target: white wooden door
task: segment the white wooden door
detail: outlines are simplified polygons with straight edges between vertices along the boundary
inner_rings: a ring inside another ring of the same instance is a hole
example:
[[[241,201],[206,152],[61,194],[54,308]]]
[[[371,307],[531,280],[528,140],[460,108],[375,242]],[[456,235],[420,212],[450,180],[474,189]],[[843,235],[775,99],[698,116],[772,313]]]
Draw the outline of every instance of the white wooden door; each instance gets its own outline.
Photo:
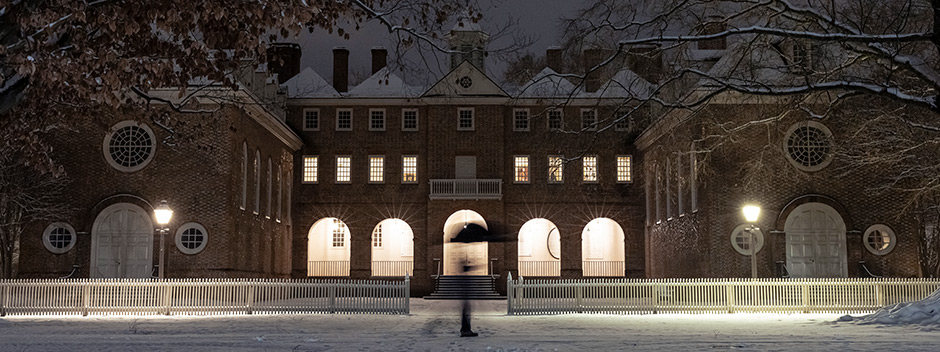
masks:
[[[445,266],[444,275],[487,275],[488,271],[487,258],[488,242],[478,242],[474,243],[444,243],[445,257]],[[469,270],[464,271],[464,264],[470,266]]]
[[[825,204],[817,203],[808,203],[798,207],[789,215],[785,226],[786,238],[787,266],[791,277],[847,277],[847,257],[845,245],[845,225],[840,215],[833,209]]]
[[[148,213],[136,205],[124,203],[120,203],[108,207],[99,214],[93,226],[91,277],[143,278],[151,276],[153,257],[153,227]]]
[[[476,156],[456,156],[455,161],[455,179],[476,179]]]

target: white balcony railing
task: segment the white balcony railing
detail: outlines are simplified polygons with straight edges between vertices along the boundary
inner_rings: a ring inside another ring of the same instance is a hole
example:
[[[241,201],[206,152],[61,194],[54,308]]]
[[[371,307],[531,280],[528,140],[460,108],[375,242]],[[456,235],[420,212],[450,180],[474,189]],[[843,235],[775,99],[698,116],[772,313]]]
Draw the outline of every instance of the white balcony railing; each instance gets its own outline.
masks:
[[[371,265],[372,275],[374,277],[389,277],[404,276],[413,274],[413,260],[408,260],[406,261],[373,261]]]
[[[530,261],[520,260],[518,264],[519,265],[518,270],[520,276],[531,277],[556,277],[560,276],[560,260],[542,261]]]
[[[502,195],[501,191],[502,179],[431,179],[429,199],[501,199]]]

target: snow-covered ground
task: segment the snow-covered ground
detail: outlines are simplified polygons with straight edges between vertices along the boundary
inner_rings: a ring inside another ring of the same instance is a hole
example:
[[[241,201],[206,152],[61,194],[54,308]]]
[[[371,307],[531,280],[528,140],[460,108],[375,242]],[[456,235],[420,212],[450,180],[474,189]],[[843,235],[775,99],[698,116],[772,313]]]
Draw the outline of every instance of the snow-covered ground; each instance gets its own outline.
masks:
[[[474,301],[473,327],[481,336],[469,338],[456,337],[459,326],[459,302],[412,299],[411,314],[406,316],[346,315],[306,315],[195,317],[188,316],[120,317],[0,317],[0,351],[161,351],[165,350],[216,351],[494,351],[590,351],[649,350],[672,351],[699,350],[858,351],[940,351],[940,325],[889,324],[849,322],[838,322],[840,314],[801,314],[649,315],[594,315],[506,316],[505,301]]]

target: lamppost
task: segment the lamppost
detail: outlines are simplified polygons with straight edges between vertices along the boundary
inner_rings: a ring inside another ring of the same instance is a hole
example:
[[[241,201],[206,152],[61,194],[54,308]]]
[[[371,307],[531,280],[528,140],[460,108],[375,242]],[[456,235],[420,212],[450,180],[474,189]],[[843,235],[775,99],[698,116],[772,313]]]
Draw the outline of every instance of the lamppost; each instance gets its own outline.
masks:
[[[158,279],[162,281],[164,280],[165,260],[165,237],[169,229],[166,225],[170,222],[173,214],[173,210],[168,205],[166,200],[161,200],[160,204],[154,209],[154,215],[159,226],[158,230],[160,234]]]
[[[753,205],[747,205],[742,208],[742,211],[749,226],[745,230],[748,234],[749,247],[751,250],[751,272],[752,278],[757,278],[757,256],[756,258],[757,251],[754,231],[759,231],[759,228],[754,225],[758,219],[761,210],[759,206]]]

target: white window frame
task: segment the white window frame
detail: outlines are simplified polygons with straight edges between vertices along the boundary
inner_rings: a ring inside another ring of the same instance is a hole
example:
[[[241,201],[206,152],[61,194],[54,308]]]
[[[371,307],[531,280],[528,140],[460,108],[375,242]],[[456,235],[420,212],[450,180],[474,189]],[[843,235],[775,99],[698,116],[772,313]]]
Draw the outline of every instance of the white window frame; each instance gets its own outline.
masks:
[[[581,111],[581,129],[587,131],[596,131],[598,124],[598,117],[597,110],[593,108],[583,108],[579,111]],[[593,113],[593,124],[586,124],[585,115],[588,112]]]
[[[413,108],[409,108],[407,109],[402,109],[402,131],[418,131],[419,129],[419,118],[420,120],[418,109]],[[415,120],[415,127],[413,128],[407,128],[405,124],[406,120],[405,116],[407,112],[414,112]]]
[[[514,155],[513,160],[513,183],[518,184],[527,184],[531,183],[531,170],[530,159],[528,155]],[[518,174],[520,161],[525,163],[524,169],[525,168],[524,180],[520,179],[520,175]]]
[[[242,172],[241,199],[239,208],[242,210],[246,210],[247,206],[247,194],[248,180],[247,182],[248,174],[248,155],[247,142],[243,142]]]
[[[272,160],[269,156],[268,161],[267,188],[266,210],[265,217],[268,219],[270,219],[272,215],[272,198],[273,176],[273,169],[272,171],[273,165]]]
[[[197,254],[204,250],[207,245],[209,237],[207,231],[203,225],[195,222],[190,222],[184,224],[178,228],[175,237],[175,243],[178,250],[184,254],[191,255]],[[190,249],[190,248],[184,246],[182,242],[182,237],[184,232],[190,229],[195,229],[201,232],[204,240],[195,248]]]
[[[520,132],[525,132],[530,131],[531,125],[531,120],[530,116],[529,109],[525,108],[518,108],[513,110],[513,117],[512,121],[513,125],[513,131]],[[525,127],[523,128],[518,126],[519,122],[522,121],[519,117],[520,117],[520,113],[524,115]]]
[[[277,211],[275,220],[279,223],[282,216],[283,194],[283,174],[282,165],[278,162],[277,173],[277,182],[278,186],[277,203]]]
[[[126,173],[130,173],[138,171],[144,168],[154,159],[158,143],[155,135],[152,129],[146,124],[131,120],[125,120],[117,123],[111,127],[109,131],[105,136],[102,146],[102,152],[107,163],[116,170]],[[147,134],[150,141],[149,149],[147,157],[138,164],[131,166],[124,166],[114,159],[111,153],[111,142],[114,134],[123,129],[129,127],[137,127]]]
[[[897,244],[897,237],[892,228],[884,224],[876,224],[870,226],[864,233],[862,241],[865,248],[872,254],[881,256],[891,253]],[[874,248],[869,241],[872,235],[875,231],[879,231],[887,235],[889,239],[889,242],[887,247],[883,249]]]
[[[617,111],[613,117],[614,123],[614,130],[620,132],[630,131],[630,122],[629,117],[624,117],[625,113],[621,111]]]
[[[617,155],[615,160],[616,160],[617,183],[633,183],[633,164],[631,155]],[[621,178],[622,174],[621,173],[623,165],[621,165],[621,162],[624,158],[626,161],[626,179]]]
[[[550,184],[564,184],[564,157],[561,155],[548,155],[548,167],[547,182]],[[551,172],[553,165],[553,158],[558,158],[558,164],[559,180],[553,180],[551,177]]]
[[[320,124],[321,120],[320,109],[312,108],[303,109],[302,116],[302,131],[320,131]],[[315,126],[311,127],[308,126],[308,112],[312,112],[316,114],[316,121]]]
[[[387,123],[386,118],[386,113],[385,109],[381,108],[377,108],[375,109],[369,109],[369,131],[385,131]],[[374,113],[381,113],[381,126],[376,128],[373,124],[374,120]]]
[[[318,173],[319,164],[318,155],[303,155],[302,164],[302,184],[317,184],[319,180],[319,171]],[[308,161],[312,161],[312,166],[308,165]],[[308,176],[312,176],[309,180]],[[312,171],[309,174],[308,171]]]
[[[335,227],[331,230],[329,239],[330,243],[329,248],[335,250],[341,250],[346,248],[346,233],[348,230],[348,226],[341,220],[337,218],[333,218],[333,223]],[[339,234],[340,242],[340,246],[336,246],[337,242],[337,234]],[[336,232],[339,231],[339,233]]]
[[[351,180],[352,160],[350,155],[337,155],[335,158],[335,184],[350,184]],[[344,158],[347,160],[347,164],[345,167],[345,174],[346,180],[341,180],[341,169],[340,160]]]
[[[47,250],[55,254],[63,254],[73,249],[77,241],[77,234],[74,228],[70,224],[62,222],[53,222],[45,228],[42,238],[43,244]],[[53,245],[50,237],[53,230],[59,229],[62,228],[69,232],[71,236],[71,241],[64,248],[59,248]]]
[[[457,108],[457,131],[475,131],[475,109],[471,107],[469,108]],[[461,112],[464,112],[467,111],[470,113],[470,127],[461,127]]]
[[[385,183],[385,159],[384,155],[369,155],[369,184],[381,184]],[[378,161],[378,165],[374,164],[377,159]],[[375,170],[377,166],[378,170]],[[378,176],[378,178],[374,177]]]
[[[582,160],[582,183],[589,183],[593,184],[599,182],[599,164],[597,155],[586,155],[581,158]],[[594,174],[594,180],[588,180],[588,168],[587,163],[588,159],[593,160]]]
[[[418,184],[418,155],[402,155],[402,167],[401,184]],[[409,158],[414,158],[414,181],[406,181],[407,170],[406,168],[408,167],[406,161]]]
[[[254,168],[255,180],[255,188],[254,209],[253,213],[256,215],[260,215],[260,211],[261,187],[261,164],[260,157],[261,159],[260,149],[256,149]]]
[[[547,123],[547,131],[560,131],[564,129],[564,110],[557,108],[551,108],[546,111]],[[551,114],[557,111],[559,119],[559,127],[555,128],[551,127]]]
[[[372,248],[383,248],[383,227],[381,222],[373,230],[371,242],[372,242]]]
[[[336,109],[336,131],[353,131],[353,121],[354,117],[353,113],[353,109],[348,108]],[[340,128],[340,113],[347,112],[349,113],[349,128]]]

